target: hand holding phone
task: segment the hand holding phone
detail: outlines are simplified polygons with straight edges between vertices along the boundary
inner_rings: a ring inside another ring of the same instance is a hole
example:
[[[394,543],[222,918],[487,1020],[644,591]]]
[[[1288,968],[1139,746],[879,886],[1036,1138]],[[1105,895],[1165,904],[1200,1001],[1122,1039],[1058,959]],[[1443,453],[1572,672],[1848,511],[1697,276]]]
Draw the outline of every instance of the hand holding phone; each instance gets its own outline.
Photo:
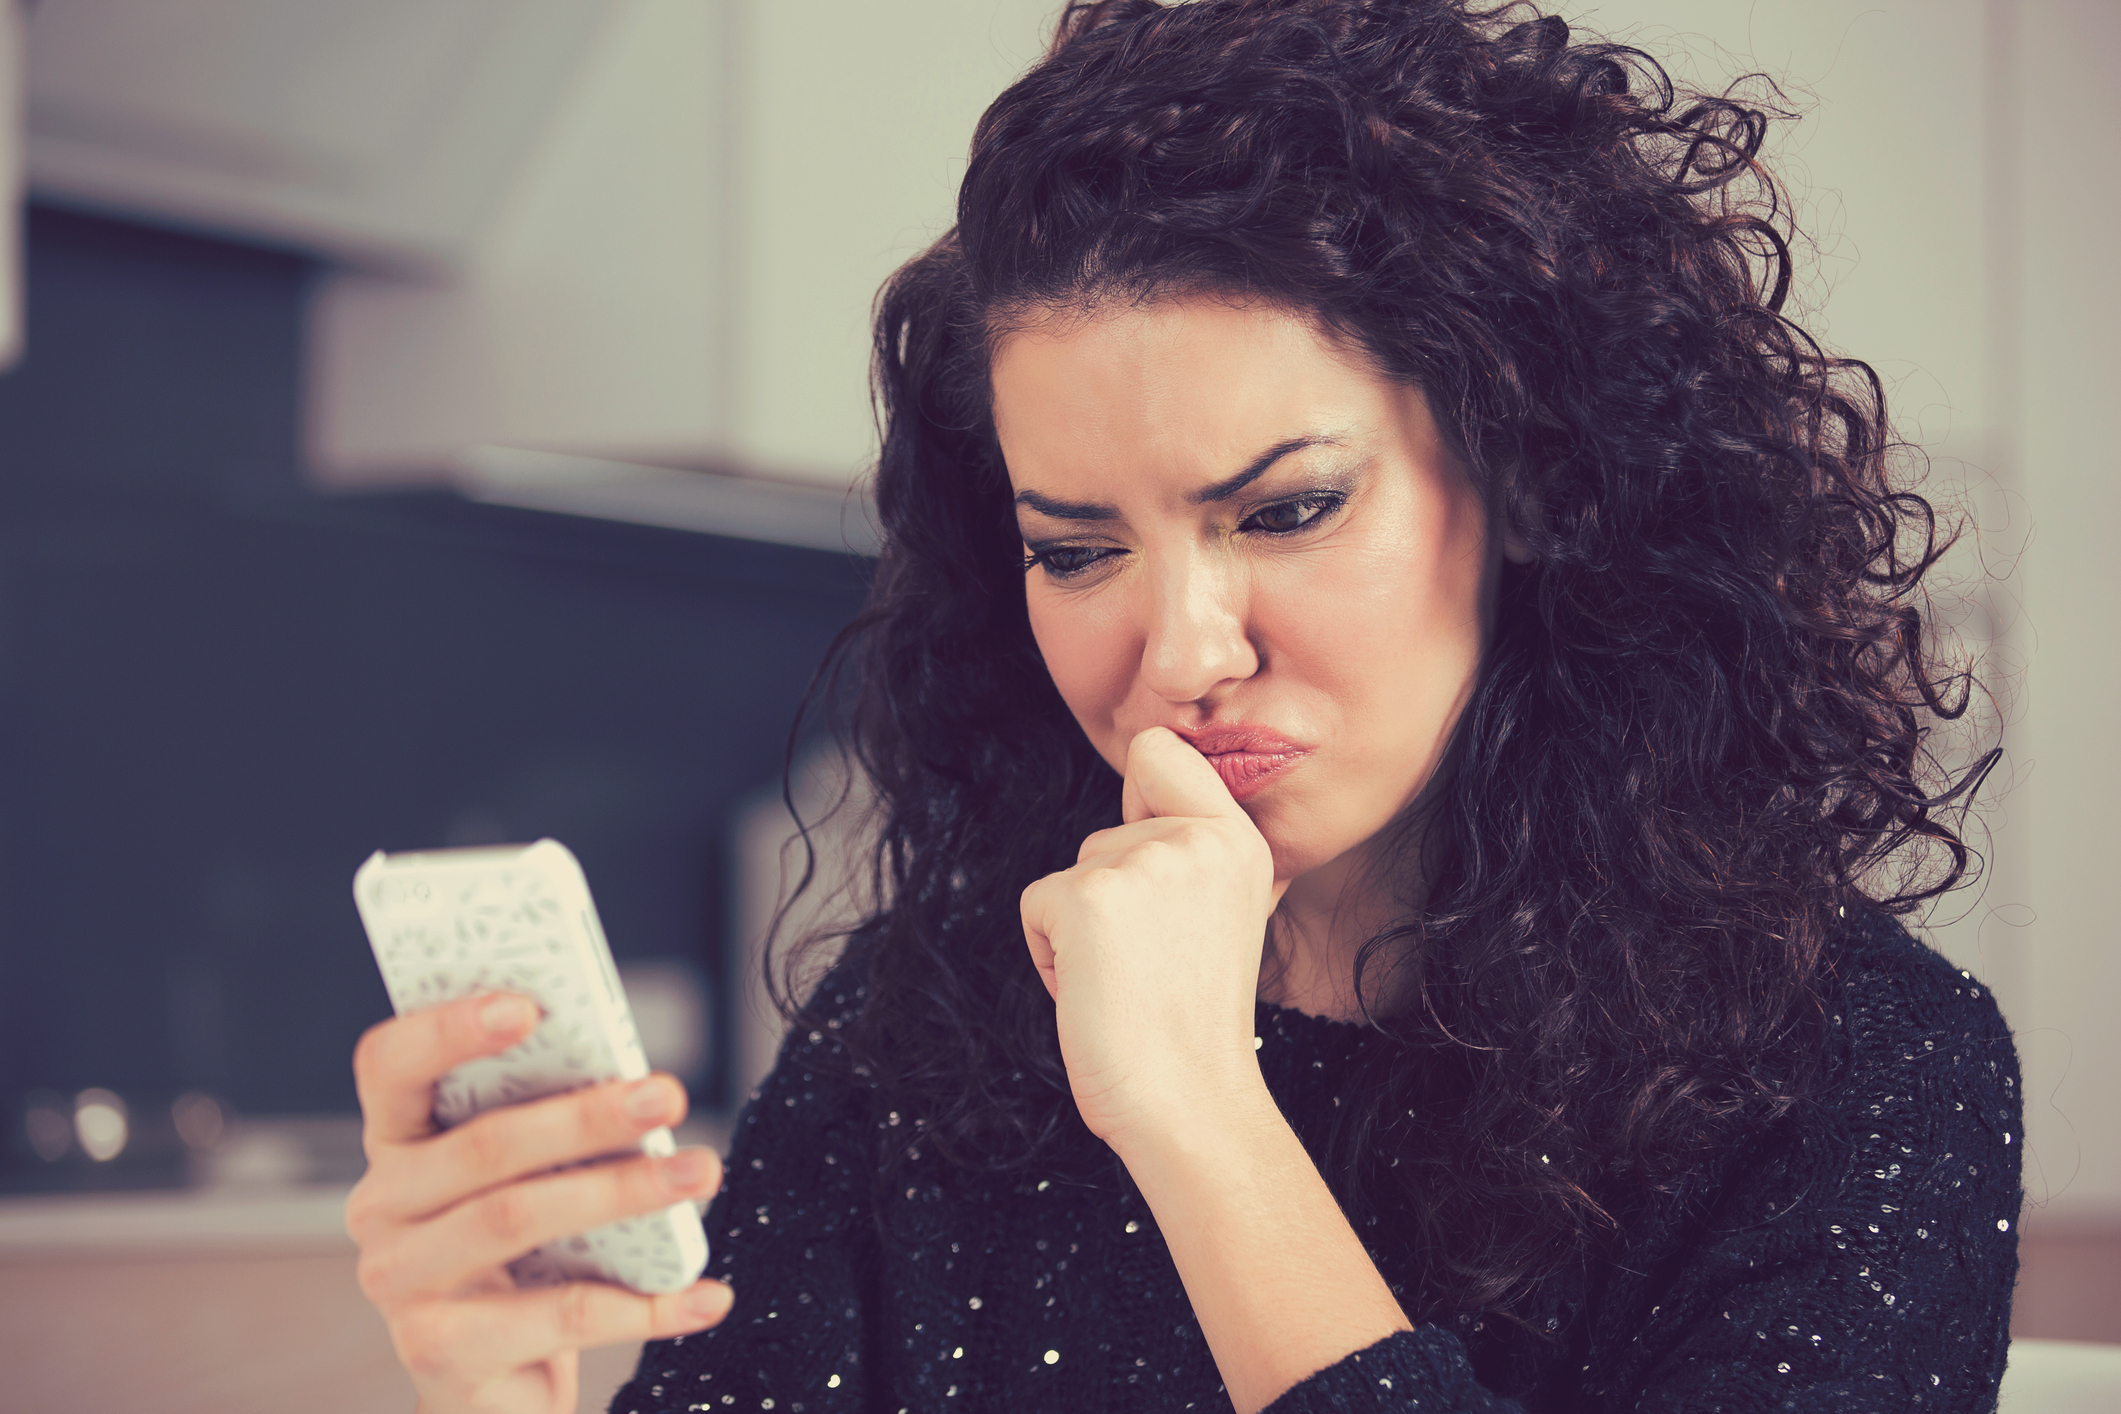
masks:
[[[469,996],[502,991],[533,999],[544,1013],[531,1033],[503,1052],[462,1062],[434,1085],[433,1123],[445,1130],[493,1107],[524,1103],[602,1081],[643,1079],[648,1067],[580,866],[565,847],[549,839],[531,845],[372,856],[355,875],[354,896],[394,1007],[400,1016]],[[679,1201],[653,1213],[623,1218],[536,1248],[508,1264],[518,1286],[546,1285],[583,1278],[605,1279],[647,1294],[676,1292],[690,1286],[707,1264],[707,1243],[693,1204]],[[676,1147],[668,1128],[655,1128],[638,1140],[639,1153],[668,1157]]]
[[[728,1285],[705,1278],[681,1292],[650,1296],[598,1279],[519,1290],[508,1266],[526,1251],[622,1218],[657,1213],[682,1200],[702,1200],[719,1187],[721,1167],[712,1149],[682,1148],[669,1159],[634,1152],[647,1132],[679,1122],[685,1111],[684,1089],[667,1075],[605,1083],[487,1111],[451,1129],[438,1130],[433,1113],[436,1084],[458,1066],[504,1052],[529,1037],[543,1018],[540,1006],[520,994],[491,993],[440,1003],[377,1024],[364,1035],[353,1056],[369,1168],[347,1199],[346,1226],[358,1247],[357,1284],[383,1318],[426,1414],[574,1414],[579,1402],[580,1350],[694,1334],[727,1318],[734,1296]],[[605,1152],[631,1156],[600,1163],[579,1162]]]

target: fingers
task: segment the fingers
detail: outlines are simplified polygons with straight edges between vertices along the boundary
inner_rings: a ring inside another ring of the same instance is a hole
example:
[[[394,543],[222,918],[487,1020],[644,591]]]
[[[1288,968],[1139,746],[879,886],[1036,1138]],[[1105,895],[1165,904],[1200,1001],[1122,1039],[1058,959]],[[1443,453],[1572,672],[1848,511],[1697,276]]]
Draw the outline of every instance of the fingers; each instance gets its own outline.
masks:
[[[1020,898],[1020,913],[1027,945],[1036,970],[1051,997],[1058,1000],[1058,987],[1055,952],[1050,940],[1050,927],[1046,917],[1047,901],[1051,894],[1053,875],[1027,886]]]
[[[1206,818],[1244,814],[1211,764],[1195,749],[1166,727],[1152,727],[1136,735],[1130,743],[1122,795],[1123,820],[1130,824],[1150,817],[1183,816]]]
[[[725,1283],[703,1280],[684,1291],[662,1296],[645,1296],[603,1283],[584,1282],[501,1297],[496,1305],[518,1304],[526,1310],[501,1313],[507,1331],[496,1331],[496,1349],[525,1364],[565,1349],[584,1349],[623,1342],[645,1341],[694,1332],[719,1323],[733,1306],[733,1292]],[[520,1317],[510,1324],[506,1316]]]
[[[669,1075],[655,1075],[639,1081],[610,1083],[488,1111],[421,1144],[420,1163],[401,1165],[385,1203],[389,1217],[414,1221],[438,1212],[482,1190],[568,1163],[633,1148],[648,1131],[677,1124],[687,1111],[684,1088]]]
[[[364,1034],[355,1051],[354,1064],[357,1091],[364,1116],[364,1145],[373,1146],[421,1137],[434,1132],[432,1112],[434,1082],[461,1063],[508,1049],[535,1028],[540,1016],[538,1006],[527,998],[505,993],[462,998],[377,1024]]]
[[[454,1291],[480,1273],[496,1268],[542,1245],[626,1217],[652,1212],[681,1201],[711,1195],[720,1184],[721,1163],[711,1150],[690,1147],[664,1159],[642,1157],[586,1166],[499,1187],[461,1203],[421,1227],[421,1241],[389,1243],[374,1258],[364,1256],[359,1275],[364,1290],[377,1306]]]
[[[723,1282],[701,1281],[684,1291],[650,1298],[598,1281],[510,1292],[476,1300],[425,1303],[404,1313],[393,1329],[401,1358],[414,1373],[460,1371],[465,1351],[478,1351],[479,1359],[495,1375],[541,1361],[566,1351],[691,1334],[719,1323],[731,1309],[734,1293]]]

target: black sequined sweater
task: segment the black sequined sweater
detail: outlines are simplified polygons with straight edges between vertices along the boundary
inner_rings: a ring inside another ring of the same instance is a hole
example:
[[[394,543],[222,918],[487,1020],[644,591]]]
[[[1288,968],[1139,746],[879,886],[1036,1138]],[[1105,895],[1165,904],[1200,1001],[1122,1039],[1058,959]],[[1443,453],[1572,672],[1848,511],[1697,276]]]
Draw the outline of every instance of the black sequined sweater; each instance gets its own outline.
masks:
[[[1645,1210],[1611,1259],[1533,1315],[1530,1358],[1521,1326],[1469,1317],[1393,1335],[1303,1380],[1270,1405],[1271,1414],[1341,1411],[1972,1411],[1993,1409],[2005,1361],[2020,1198],[2018,1069],[2011,1038],[1985,988],[1881,917],[1836,943],[1833,959],[1834,1072],[1808,1106],[1735,1150],[1688,1198]],[[635,1378],[615,1396],[613,1414],[771,1410],[782,1414],[1228,1410],[1218,1373],[1153,1215],[1115,1161],[1116,1182],[1091,1185],[1051,1177],[971,1175],[930,1163],[889,1199],[920,1237],[883,1251],[866,1157],[876,1151],[872,1126],[903,1122],[823,1063],[828,1036],[794,1035],[736,1127],[725,1188],[710,1208],[711,1273],[735,1287],[735,1310],[712,1332],[646,1346]],[[1334,1098],[1369,1031],[1262,1004],[1258,1056],[1268,1088],[1315,1157]],[[1372,1250],[1387,1281],[1404,1283],[1381,1242]],[[845,972],[824,983],[852,1004]]]

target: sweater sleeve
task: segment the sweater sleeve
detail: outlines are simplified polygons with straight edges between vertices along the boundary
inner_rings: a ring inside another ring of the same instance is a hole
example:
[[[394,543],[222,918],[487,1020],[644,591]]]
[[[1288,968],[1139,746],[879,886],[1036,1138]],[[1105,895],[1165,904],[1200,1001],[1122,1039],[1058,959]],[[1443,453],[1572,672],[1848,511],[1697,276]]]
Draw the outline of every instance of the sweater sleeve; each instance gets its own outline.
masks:
[[[1498,1396],[1480,1385],[1459,1337],[1427,1324],[1410,1332],[1399,1332],[1308,1377],[1269,1404],[1263,1414],[1349,1414],[1353,1411],[1424,1411],[1428,1414],[1519,1414],[1521,1403]]]
[[[735,1307],[719,1326],[695,1335],[646,1344],[634,1377],[613,1399],[610,1414],[660,1414],[699,1409],[849,1411],[863,1408],[863,1346],[869,1194],[861,1096],[822,1062],[832,1042],[819,1032],[789,1036],[770,1075],[736,1120],[724,1185],[704,1219],[711,1250],[708,1274],[733,1286]]]
[[[1875,953],[1843,990],[1831,1023],[1846,1041],[1842,1073],[1809,1109],[1731,1160],[1721,1192],[1659,1240],[1631,1245],[1581,1337],[1580,1369],[1561,1372],[1559,1408],[1670,1414],[1686,1411],[1992,1411],[2007,1352],[2010,1295],[2015,1278],[2022,1124],[2016,1056],[2007,1028],[1981,985],[1894,930],[1896,943]],[[1513,1411],[1522,1407],[1483,1388],[1457,1335],[1428,1325],[1358,1352],[1298,1384],[1269,1406],[1271,1414],[1344,1414],[1348,1411]]]

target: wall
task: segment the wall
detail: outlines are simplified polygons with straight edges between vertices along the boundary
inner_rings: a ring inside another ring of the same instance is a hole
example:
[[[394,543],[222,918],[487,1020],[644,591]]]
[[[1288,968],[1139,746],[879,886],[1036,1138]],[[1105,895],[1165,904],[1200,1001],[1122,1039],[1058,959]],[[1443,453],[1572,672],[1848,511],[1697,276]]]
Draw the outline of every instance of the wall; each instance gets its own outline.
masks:
[[[1970,836],[1988,865],[1979,885],[1946,898],[1924,920],[1936,945],[1991,985],[2017,1034],[2027,1079],[2027,1190],[2036,1222],[2106,1226],[2121,1220],[2121,1032],[2107,1018],[2121,992],[2121,948],[2101,869],[2121,845],[2107,801],[2121,781],[2115,734],[2101,706],[2118,692],[2112,606],[2121,602],[2121,561],[2100,545],[2117,505],[2105,404],[2121,370],[2110,333],[2121,313],[2121,283],[2103,252],[2121,200],[2113,163],[2061,135],[2114,132],[2121,105],[2102,58],[2121,37],[2121,9],[2100,0],[1885,0],[1856,7],[1836,0],[1603,0],[1570,8],[1571,17],[1668,60],[1678,76],[1714,90],[1749,70],[1772,78],[1798,119],[1772,130],[1766,157],[1793,191],[1810,271],[1794,297],[1798,318],[1834,350],[1869,360],[1885,380],[1899,433],[1921,449],[1907,464],[1944,511],[1973,521],[1940,580],[1939,614],[1974,656],[1989,694],[1974,714],[2006,747]]]
[[[2027,1067],[2030,1190],[2049,1199],[2056,1219],[2121,1221],[2121,1029],[2113,1020],[2121,994],[2121,933],[2110,873],[2121,846],[2113,802],[2121,777],[2121,746],[2110,705],[2121,698],[2115,606],[2121,606],[2121,558],[2110,543],[2121,512],[2112,420],[2113,390],[2121,384],[2121,274],[2113,261],[2111,233],[2121,224],[2121,187],[2112,157],[2095,153],[2096,143],[2121,129],[2121,96],[2108,61],[2121,45],[2121,10],[2109,4],[2022,0],[2004,60],[2012,65],[2002,95],[2016,110],[1997,207],[2012,214],[2010,316],[2000,354],[2019,354],[2008,380],[2008,448],[2030,510],[2031,534],[2024,566],[2024,750],[2028,776],[2022,826],[2014,835],[2032,907],[2020,970],[2002,1000],[2018,1025]]]

